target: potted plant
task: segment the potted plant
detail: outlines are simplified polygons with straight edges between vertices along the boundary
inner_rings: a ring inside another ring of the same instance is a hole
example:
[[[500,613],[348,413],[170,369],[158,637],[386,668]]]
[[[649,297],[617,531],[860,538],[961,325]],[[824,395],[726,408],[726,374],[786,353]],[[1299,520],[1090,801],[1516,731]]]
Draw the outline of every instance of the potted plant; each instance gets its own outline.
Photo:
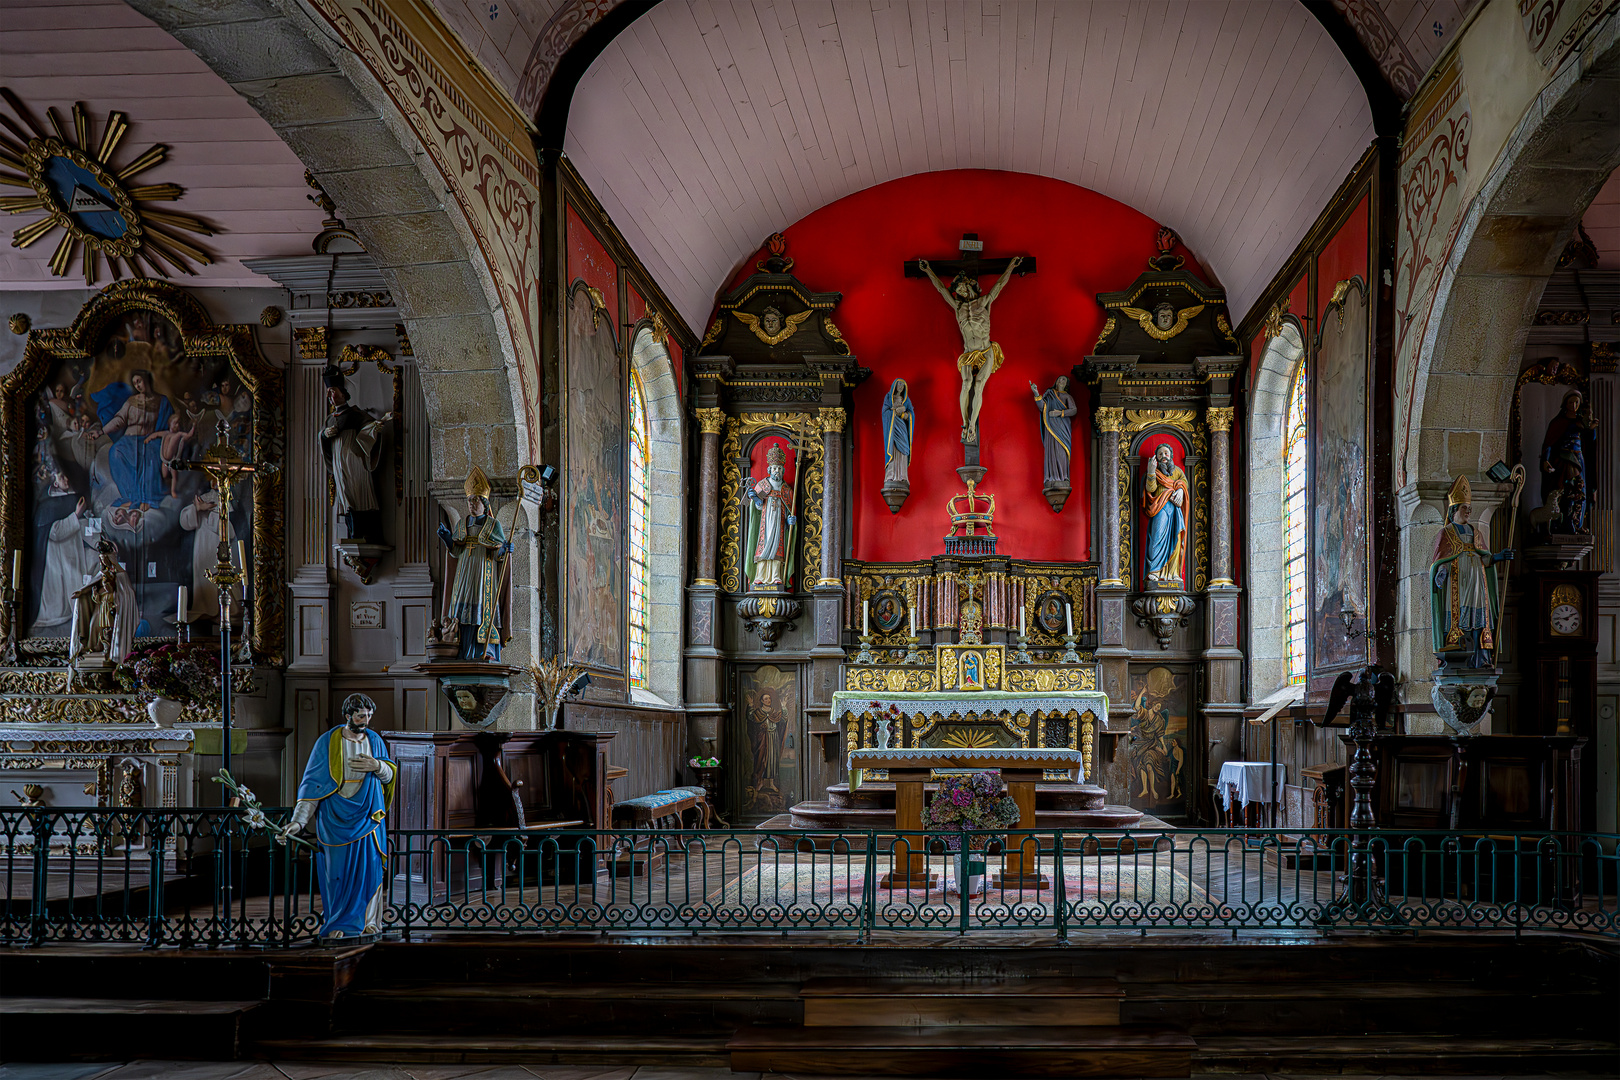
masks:
[[[219,659],[217,654],[200,645],[181,643],[166,643],[132,652],[115,670],[114,678],[123,690],[137,693],[146,704],[149,716],[159,727],[171,727],[191,706],[207,710],[220,701]]]
[[[955,865],[960,857],[964,865],[959,874],[966,882],[958,882],[958,891],[966,895],[975,895],[983,891],[986,868],[984,853],[993,837],[983,831],[1010,828],[1019,823],[1020,816],[1016,803],[1007,793],[999,772],[981,771],[967,774],[942,777],[936,797],[923,809],[922,824],[927,831],[944,833],[942,839],[947,852],[964,854],[950,860],[950,877],[959,876]]]

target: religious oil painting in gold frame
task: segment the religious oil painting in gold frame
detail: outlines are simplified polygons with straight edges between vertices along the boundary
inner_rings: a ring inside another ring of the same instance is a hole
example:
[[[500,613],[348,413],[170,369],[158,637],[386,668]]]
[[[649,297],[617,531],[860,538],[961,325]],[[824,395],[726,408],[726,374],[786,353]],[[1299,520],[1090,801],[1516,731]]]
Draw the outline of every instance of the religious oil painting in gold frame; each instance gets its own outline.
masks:
[[[742,734],[740,782],[742,816],[753,820],[783,812],[798,801],[800,758],[798,722],[799,712],[799,691],[796,669],[766,665],[738,674]]]
[[[620,677],[626,668],[624,641],[625,586],[623,549],[626,411],[628,398],[612,315],[602,313],[584,280],[578,280],[568,291],[566,354],[567,373],[565,546],[566,588],[565,638],[569,662]]]
[[[1352,630],[1364,629],[1367,601],[1369,537],[1368,516],[1367,390],[1370,320],[1365,284],[1359,276],[1339,282],[1321,319],[1316,358],[1311,370],[1314,400],[1310,413],[1314,433],[1309,445],[1314,456],[1312,542],[1312,670],[1318,672],[1358,667],[1366,658],[1365,638],[1344,633],[1349,618]]]
[[[213,324],[199,303],[181,288],[137,278],[112,284],[87,303],[71,327],[30,332],[23,359],[0,383],[0,405],[5,419],[0,490],[0,528],[6,550],[23,551],[18,614],[22,658],[44,661],[67,654],[73,594],[89,579],[102,541],[114,543],[138,602],[136,638],[173,638],[182,622],[204,637],[217,629],[218,595],[205,573],[215,562],[221,529],[218,499],[203,473],[182,467],[222,438],[245,457],[261,464],[279,465],[284,439],[282,374],[260,358],[250,326]],[[284,647],[282,490],[279,469],[268,469],[239,484],[232,498],[231,535],[242,541],[248,562],[249,618],[254,655],[262,662],[280,664]],[[186,611],[177,610],[181,586],[187,589]]]
[[[1189,676],[1157,665],[1143,670],[1133,670],[1130,675],[1133,712],[1130,720],[1132,743],[1127,787],[1130,805],[1161,817],[1182,815],[1188,811],[1187,776],[1189,761]]]

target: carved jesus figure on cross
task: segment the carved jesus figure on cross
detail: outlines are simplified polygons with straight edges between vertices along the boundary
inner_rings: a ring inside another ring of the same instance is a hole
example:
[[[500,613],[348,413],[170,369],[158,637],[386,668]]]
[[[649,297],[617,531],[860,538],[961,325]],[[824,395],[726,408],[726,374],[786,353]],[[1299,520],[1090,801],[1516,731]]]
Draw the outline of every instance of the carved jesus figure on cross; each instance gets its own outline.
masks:
[[[954,311],[963,340],[963,350],[956,363],[962,379],[960,406],[962,421],[961,443],[974,446],[978,441],[978,418],[982,404],[984,388],[989,378],[1004,362],[1001,347],[991,340],[990,309],[1013,273],[1024,261],[1024,256],[1013,256],[988,295],[982,294],[976,277],[961,269],[955,275],[948,290],[926,259],[917,259],[917,266]]]

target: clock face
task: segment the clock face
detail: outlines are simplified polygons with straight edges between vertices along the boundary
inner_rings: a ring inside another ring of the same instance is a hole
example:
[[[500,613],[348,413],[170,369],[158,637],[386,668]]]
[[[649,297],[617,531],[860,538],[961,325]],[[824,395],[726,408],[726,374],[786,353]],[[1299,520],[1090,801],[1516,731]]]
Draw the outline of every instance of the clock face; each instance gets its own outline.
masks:
[[[1569,603],[1561,603],[1554,606],[1551,611],[1550,622],[1553,634],[1561,636],[1574,636],[1581,633],[1581,613],[1578,607]]]

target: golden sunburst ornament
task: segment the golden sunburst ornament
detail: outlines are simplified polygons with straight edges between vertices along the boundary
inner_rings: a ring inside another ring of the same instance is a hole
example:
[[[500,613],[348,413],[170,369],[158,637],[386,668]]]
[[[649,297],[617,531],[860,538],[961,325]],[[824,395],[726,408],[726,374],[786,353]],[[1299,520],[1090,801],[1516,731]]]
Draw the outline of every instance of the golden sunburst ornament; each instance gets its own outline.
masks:
[[[170,269],[194,276],[191,261],[211,265],[213,257],[174,230],[212,236],[213,229],[197,217],[149,208],[144,203],[179,199],[184,190],[173,183],[128,186],[131,179],[166,160],[168,146],[156,144],[118,168],[112,159],[130,124],[125,112],[111,111],[97,141],[91,116],[82,101],[73,106],[71,131],[52,107],[45,110],[53,134],[47,131],[9,88],[0,87],[0,95],[13,115],[0,112],[0,124],[10,134],[0,134],[0,164],[19,172],[0,171],[0,185],[33,190],[33,195],[0,197],[0,209],[13,214],[44,209],[46,216],[22,226],[13,234],[12,247],[26,248],[59,228],[65,230],[49,263],[53,275],[64,277],[82,246],[84,283],[96,285],[101,257],[105,256],[112,278],[122,277],[122,262],[134,276],[170,276]]]

